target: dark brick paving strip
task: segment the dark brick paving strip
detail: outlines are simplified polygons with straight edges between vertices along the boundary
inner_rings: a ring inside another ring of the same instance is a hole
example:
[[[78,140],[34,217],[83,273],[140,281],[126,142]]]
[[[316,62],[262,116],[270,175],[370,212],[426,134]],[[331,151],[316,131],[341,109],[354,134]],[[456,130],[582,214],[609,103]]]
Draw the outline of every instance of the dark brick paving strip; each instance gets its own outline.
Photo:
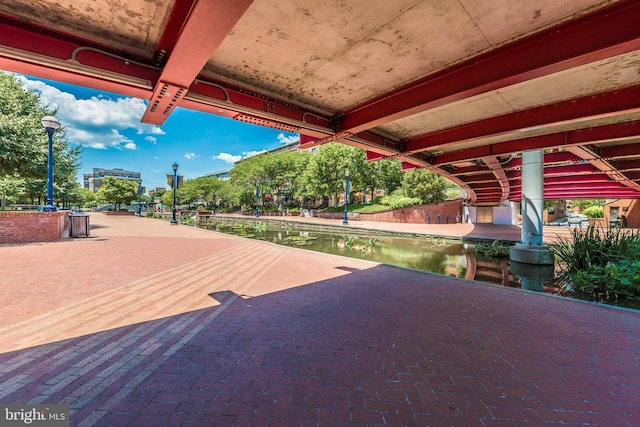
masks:
[[[272,263],[261,263],[259,257],[242,260],[236,268],[242,283],[235,284],[232,274],[216,278],[223,288],[211,289],[212,306],[0,354],[0,403],[66,403],[71,405],[73,426],[467,426],[634,426],[640,417],[640,313],[429,274],[285,248],[270,249],[272,245],[252,241],[249,246],[262,245]],[[150,291],[163,282],[154,270],[152,279],[135,282],[131,292]],[[204,246],[185,264],[199,266],[211,257]],[[162,257],[159,249],[149,248],[149,256]],[[212,248],[221,257],[235,252]],[[164,236],[163,246],[179,237]],[[203,243],[193,239],[194,248]],[[174,274],[179,265],[171,265]]]

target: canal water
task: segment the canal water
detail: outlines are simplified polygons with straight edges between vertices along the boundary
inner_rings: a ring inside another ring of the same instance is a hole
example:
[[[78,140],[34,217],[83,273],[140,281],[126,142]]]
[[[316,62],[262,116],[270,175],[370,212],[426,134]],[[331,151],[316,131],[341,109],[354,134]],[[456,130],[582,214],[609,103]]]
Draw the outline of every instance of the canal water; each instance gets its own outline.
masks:
[[[248,226],[234,227],[217,224],[206,228],[238,236],[268,241],[273,243],[325,253],[360,259],[455,277],[512,287],[521,287],[520,279],[509,272],[509,261],[502,259],[484,259],[476,256],[474,244],[447,241],[443,238],[411,238],[369,235],[357,235],[298,230],[293,229],[281,230],[270,230],[265,228]]]

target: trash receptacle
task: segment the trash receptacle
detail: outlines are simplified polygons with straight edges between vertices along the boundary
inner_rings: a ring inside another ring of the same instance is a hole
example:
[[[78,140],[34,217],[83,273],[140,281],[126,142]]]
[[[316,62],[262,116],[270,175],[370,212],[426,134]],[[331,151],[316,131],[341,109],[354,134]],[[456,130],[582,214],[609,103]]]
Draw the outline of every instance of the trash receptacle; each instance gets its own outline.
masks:
[[[78,237],[89,237],[89,215],[81,214],[70,214],[70,229],[69,236],[73,238]]]

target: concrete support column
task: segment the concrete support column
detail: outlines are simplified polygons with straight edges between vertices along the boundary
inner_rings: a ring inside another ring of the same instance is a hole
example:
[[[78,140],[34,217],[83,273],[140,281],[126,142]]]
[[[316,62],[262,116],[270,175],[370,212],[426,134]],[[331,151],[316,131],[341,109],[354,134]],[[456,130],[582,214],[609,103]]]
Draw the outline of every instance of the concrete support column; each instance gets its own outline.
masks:
[[[522,152],[522,200],[521,204],[522,214],[522,235],[521,244],[531,246],[539,246],[543,245],[542,214],[544,204],[543,195],[543,151],[541,150]]]
[[[542,215],[544,202],[543,193],[544,189],[543,174],[544,159],[542,150],[522,152],[522,232],[521,241],[511,248],[510,259],[519,263],[538,265],[549,265],[553,266],[554,262],[553,254],[543,242],[543,220]]]

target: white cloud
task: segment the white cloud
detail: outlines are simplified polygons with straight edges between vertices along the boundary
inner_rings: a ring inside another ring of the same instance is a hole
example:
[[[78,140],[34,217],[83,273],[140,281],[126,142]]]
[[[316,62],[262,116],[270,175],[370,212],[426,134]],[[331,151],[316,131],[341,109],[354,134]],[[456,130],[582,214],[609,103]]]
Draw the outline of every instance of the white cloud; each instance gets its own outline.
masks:
[[[252,157],[253,156],[264,153],[268,150],[264,150],[259,151],[255,151],[243,152],[244,158]]]
[[[147,141],[152,142],[150,143],[156,144],[157,142],[157,138],[156,138],[152,136],[146,136],[144,139]]]
[[[136,149],[137,145],[131,140],[125,137],[120,133],[130,129],[141,135],[161,135],[165,133],[160,127],[141,123],[140,119],[146,110],[146,105],[143,100],[135,98],[121,98],[113,99],[103,96],[95,96],[88,99],[78,99],[72,94],[64,92],[41,81],[28,79],[20,75],[15,75],[25,88],[39,93],[43,104],[58,109],[57,116],[65,128],[67,140],[74,144],[91,148],[106,149],[110,148],[123,149]],[[155,137],[148,136],[144,139],[156,143]]]
[[[188,152],[184,154],[184,157],[189,160],[195,159],[198,156],[194,153],[192,152]]]
[[[298,136],[286,136],[282,133],[280,133],[277,137],[277,138],[280,143],[284,145],[290,143],[300,141],[300,137]]]
[[[234,155],[226,153],[221,153],[215,156],[211,156],[211,159],[216,160],[221,160],[229,164],[233,164],[243,159],[254,156],[258,154],[262,154],[268,150],[261,150],[259,151],[246,151],[239,155]]]
[[[217,160],[221,160],[227,163],[232,164],[241,160],[243,156],[239,155],[233,155],[226,153],[221,153],[216,156],[212,156],[212,159]]]

